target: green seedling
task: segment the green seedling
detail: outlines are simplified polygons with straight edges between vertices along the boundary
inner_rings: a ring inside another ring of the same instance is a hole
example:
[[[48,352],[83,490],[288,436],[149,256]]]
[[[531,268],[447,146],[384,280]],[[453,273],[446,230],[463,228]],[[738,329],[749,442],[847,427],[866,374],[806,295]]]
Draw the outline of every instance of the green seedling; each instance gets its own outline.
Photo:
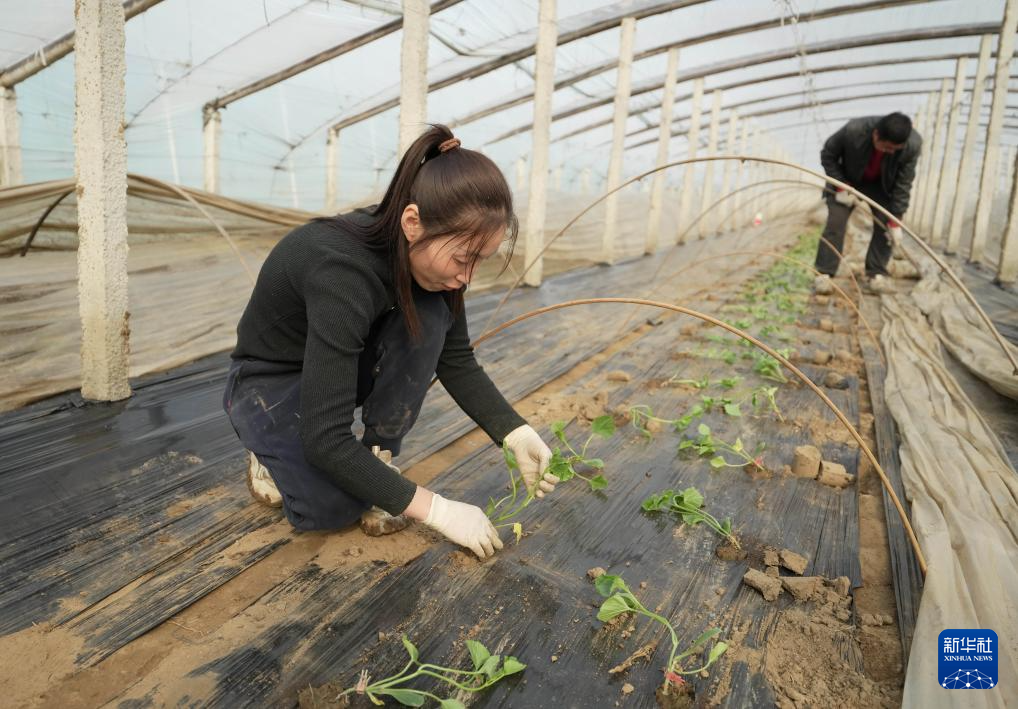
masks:
[[[482,643],[471,640],[466,641],[474,669],[470,671],[444,667],[439,665],[420,662],[418,648],[403,634],[402,641],[409,655],[409,660],[404,668],[397,674],[375,682],[371,682],[367,670],[362,670],[357,684],[337,695],[336,700],[353,693],[364,695],[375,705],[385,705],[379,697],[388,696],[405,706],[420,707],[430,698],[438,702],[441,709],[465,709],[465,705],[457,699],[450,697],[444,698],[423,690],[407,687],[407,683],[420,677],[430,677],[441,681],[458,690],[475,693],[490,687],[503,678],[522,671],[527,666],[512,656],[491,655]]]
[[[688,385],[700,390],[708,388],[711,384],[709,377],[704,377],[698,380],[690,379],[680,379],[677,374],[668,380],[668,384],[683,385]]]
[[[700,379],[685,379],[681,378],[676,374],[668,380],[668,384],[683,385],[688,385],[700,390],[706,389],[714,385],[719,386],[725,389],[733,389],[742,378],[737,376],[723,378],[715,382],[712,381],[706,376]]]
[[[698,427],[698,436],[694,438],[686,438],[679,443],[678,450],[694,449],[701,457],[710,457],[710,465],[712,469],[717,470],[727,467],[741,468],[750,465],[763,471],[762,457],[758,454],[765,447],[762,443],[757,446],[756,457],[749,454],[740,438],[737,438],[734,444],[730,444],[713,436],[710,427],[702,423]],[[727,453],[736,457],[738,462],[729,462],[721,453]]]
[[[782,383],[789,382],[782,372],[782,366],[778,360],[764,352],[756,351],[752,357],[754,361],[753,371],[763,378]],[[790,352],[787,348],[776,350],[787,359]]]
[[[600,458],[587,458],[587,449],[595,436],[606,440],[616,433],[614,419],[609,415],[601,415],[592,422],[590,434],[578,453],[567,440],[564,432],[565,422],[559,421],[552,424],[551,429],[554,435],[565,447],[569,455],[564,454],[561,448],[555,448],[547,470],[564,482],[575,476],[584,480],[588,483],[592,491],[602,490],[607,487],[607,481],[601,472],[589,477],[577,472],[576,466],[580,465],[601,471],[604,467],[604,462]]]
[[[732,532],[732,526],[730,518],[720,522],[703,509],[704,501],[703,495],[694,487],[689,487],[679,492],[669,489],[648,497],[643,502],[641,506],[644,511],[649,513],[668,512],[680,516],[683,522],[692,526],[702,522],[711,528],[736,548],[740,548],[739,542]]]
[[[754,390],[751,395],[752,404],[755,409],[765,405],[774,413],[781,422],[785,421],[783,417],[782,412],[776,401],[777,387],[761,386]]]
[[[677,424],[677,420],[660,418],[654,415],[650,406],[646,405],[635,405],[630,408],[628,413],[632,426],[648,439],[653,438],[653,434],[646,425],[651,422],[657,422],[675,427]]]
[[[520,500],[520,491],[526,489],[518,463],[513,452],[503,443],[503,454],[510,478],[510,493],[497,501],[490,497],[486,510],[486,514],[496,528],[511,527],[518,544],[524,531],[520,522],[506,522],[524,509],[535,499],[533,492],[529,491]]]
[[[664,626],[670,634],[671,648],[668,660],[664,670],[665,689],[670,685],[682,685],[684,681],[681,676],[698,674],[713,665],[728,649],[728,644],[720,640],[713,645],[703,666],[688,670],[683,668],[683,660],[703,651],[709,641],[721,633],[720,628],[713,628],[701,634],[684,650],[681,650],[676,628],[664,617],[647,609],[631,591],[620,576],[605,574],[595,579],[595,586],[599,594],[604,598],[596,617],[604,623],[620,615],[631,612],[644,616]]]

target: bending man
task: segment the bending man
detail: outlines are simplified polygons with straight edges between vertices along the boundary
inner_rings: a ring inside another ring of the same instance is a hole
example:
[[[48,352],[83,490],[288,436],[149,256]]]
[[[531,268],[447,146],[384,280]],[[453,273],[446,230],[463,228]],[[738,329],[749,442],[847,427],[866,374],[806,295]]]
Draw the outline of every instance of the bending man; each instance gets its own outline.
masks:
[[[821,151],[821,163],[828,176],[851,185],[889,211],[895,218],[900,219],[909,206],[911,188],[921,150],[922,138],[913,128],[910,118],[901,113],[895,112],[882,117],[868,117],[853,119],[827,139]],[[865,259],[865,272],[871,288],[877,292],[889,290],[887,265],[891,257],[893,244],[900,238],[901,228],[897,222],[871,210],[873,225],[872,235]],[[829,210],[823,237],[841,253],[848,221],[856,203],[856,197],[841,188],[827,187],[824,194]],[[816,258],[816,269],[830,277],[836,275],[841,258],[822,240]]]

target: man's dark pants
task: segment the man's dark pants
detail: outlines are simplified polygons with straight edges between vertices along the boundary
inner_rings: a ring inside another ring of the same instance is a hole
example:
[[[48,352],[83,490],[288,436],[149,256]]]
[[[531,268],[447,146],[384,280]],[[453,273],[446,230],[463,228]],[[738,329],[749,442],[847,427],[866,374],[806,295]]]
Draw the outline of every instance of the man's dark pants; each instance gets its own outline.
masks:
[[[886,217],[871,208],[873,225],[872,234],[865,261],[865,276],[888,275],[887,266],[892,254],[892,245],[886,235]],[[825,198],[828,208],[828,218],[822,236],[836,248],[838,252],[843,252],[843,248],[847,224],[853,209],[837,202],[833,192],[827,192]],[[815,266],[817,270],[831,276],[836,274],[840,261],[839,256],[821,239],[818,249]],[[878,181],[861,183],[857,188],[861,192],[885,208],[889,210],[890,198],[882,188]],[[857,205],[863,204],[860,200]]]
[[[340,529],[356,522],[371,504],[354,497],[337,485],[328,473],[311,465],[305,458],[300,431],[300,395],[301,373],[290,366],[246,357],[232,362],[222,403],[242,443],[267,468],[282,496],[284,513],[294,528],[302,531]],[[422,333],[420,341],[412,341],[405,327],[402,312],[393,308],[373,325],[359,363],[357,404],[362,406],[361,417],[365,430],[361,443],[368,447],[377,445],[397,456],[403,439],[417,419],[453,319],[440,293],[417,292],[414,297]]]

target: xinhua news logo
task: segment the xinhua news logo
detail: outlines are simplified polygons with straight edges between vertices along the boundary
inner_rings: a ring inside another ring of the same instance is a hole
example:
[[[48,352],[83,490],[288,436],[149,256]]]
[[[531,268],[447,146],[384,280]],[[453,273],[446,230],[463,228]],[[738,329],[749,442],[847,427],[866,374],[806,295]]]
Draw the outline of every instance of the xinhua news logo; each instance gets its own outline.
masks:
[[[940,633],[939,639],[938,678],[939,684],[946,689],[993,689],[998,683],[998,639],[995,631],[987,629],[946,629]]]

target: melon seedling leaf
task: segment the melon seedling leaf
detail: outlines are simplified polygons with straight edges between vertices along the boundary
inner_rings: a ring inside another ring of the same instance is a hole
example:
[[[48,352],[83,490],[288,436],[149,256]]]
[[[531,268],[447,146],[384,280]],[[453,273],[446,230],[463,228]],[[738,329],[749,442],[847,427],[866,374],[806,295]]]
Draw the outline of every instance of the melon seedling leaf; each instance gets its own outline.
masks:
[[[403,689],[385,689],[384,693],[391,697],[404,706],[418,707],[423,706],[425,699],[423,695],[415,691]]]
[[[506,465],[511,470],[518,470],[519,466],[514,453],[512,451],[507,444],[503,443],[503,453]]]
[[[517,544],[521,539],[523,531],[521,523],[516,522],[512,524],[512,531],[515,536]]]
[[[681,495],[684,502],[690,506],[697,509],[703,506],[704,502],[704,497],[695,487],[689,487],[684,490]]]
[[[467,640],[466,643],[475,671],[480,670],[491,655],[484,645],[477,641],[473,640]]]
[[[502,669],[504,675],[510,675],[521,671],[526,668],[526,665],[513,656],[506,656]]]
[[[456,699],[452,698],[448,698],[440,700],[440,709],[466,709],[465,705],[460,701]]]
[[[615,434],[615,425],[613,417],[607,414],[595,418],[591,426],[592,433],[604,438],[608,438]]]
[[[601,490],[607,488],[608,484],[604,476],[600,474],[588,480],[592,491]]]
[[[484,662],[479,669],[492,680],[495,676],[501,663],[501,657],[498,655],[490,655]]]
[[[415,645],[411,642],[405,634],[402,634],[402,640],[403,644],[407,651],[411,659],[416,662],[419,656],[418,650]]]
[[[713,469],[720,469],[725,467],[726,463],[725,459],[721,456],[715,456],[710,460],[710,464]]]
[[[604,460],[597,458],[593,458],[591,459],[587,459],[583,461],[587,466],[597,469],[604,469]]]
[[[611,596],[615,590],[629,591],[626,585],[620,576],[616,575],[604,574],[595,579],[595,587],[599,594],[605,597]]]
[[[739,403],[729,403],[724,405],[724,410],[725,414],[731,417],[741,417],[741,411]]]
[[[708,664],[709,665],[716,661],[719,657],[725,653],[728,648],[728,644],[722,641],[716,643],[709,653]]]
[[[562,442],[565,443],[564,429],[567,422],[561,421],[556,421],[551,424],[550,428],[553,434],[557,438]]]
[[[620,596],[611,596],[603,602],[598,612],[597,619],[603,622],[610,620],[623,613],[629,612],[632,610]]]

